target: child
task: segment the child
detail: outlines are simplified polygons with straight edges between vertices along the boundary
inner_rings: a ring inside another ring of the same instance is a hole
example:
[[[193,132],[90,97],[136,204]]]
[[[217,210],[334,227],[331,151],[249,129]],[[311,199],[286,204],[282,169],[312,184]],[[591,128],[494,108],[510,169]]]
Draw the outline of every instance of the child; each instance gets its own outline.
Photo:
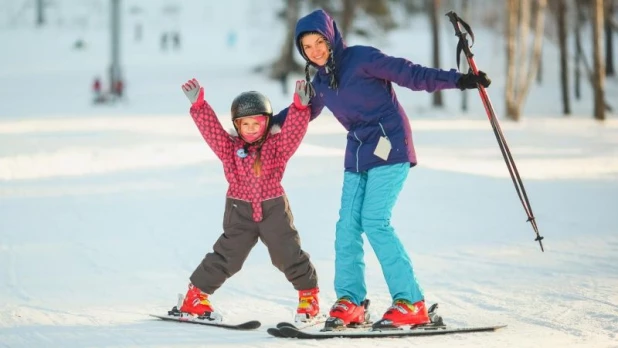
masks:
[[[207,254],[190,277],[191,284],[179,311],[203,319],[220,321],[222,317],[213,310],[209,297],[230,277],[240,270],[249,253],[259,239],[266,245],[273,265],[280,270],[299,292],[299,303],[296,313],[296,321],[307,321],[319,313],[317,274],[308,254],[301,249],[299,234],[294,227],[292,213],[281,182],[287,162],[296,151],[307,130],[310,112],[308,105],[310,97],[304,81],[297,81],[294,102],[289,106],[288,120],[285,126],[275,129],[271,127],[272,110],[270,102],[266,97],[256,91],[244,92],[234,99],[231,109],[232,122],[238,135],[231,135],[225,131],[212,108],[204,99],[204,90],[194,78],[181,87],[192,104],[190,113],[206,142],[222,162],[229,186],[227,191],[222,234],[213,246],[213,252]]]

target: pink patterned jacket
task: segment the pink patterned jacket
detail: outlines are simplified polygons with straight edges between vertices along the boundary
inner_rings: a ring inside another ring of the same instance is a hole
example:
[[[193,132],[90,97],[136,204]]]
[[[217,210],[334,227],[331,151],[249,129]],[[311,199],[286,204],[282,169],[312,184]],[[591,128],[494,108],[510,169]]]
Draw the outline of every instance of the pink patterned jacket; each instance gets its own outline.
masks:
[[[208,103],[204,102],[200,105],[191,106],[190,113],[205,141],[222,162],[226,179],[229,184],[227,197],[250,202],[252,203],[254,221],[258,222],[262,220],[262,207],[261,202],[278,197],[283,196],[285,193],[281,183],[287,163],[299,146],[307,130],[310,116],[310,108],[300,110],[292,104],[289,108],[286,122],[278,133],[271,131],[263,143],[261,150],[262,169],[259,177],[254,175],[253,166],[256,157],[257,145],[250,146],[245,157],[243,148],[246,144],[240,137],[229,134],[222,126],[214,111]]]

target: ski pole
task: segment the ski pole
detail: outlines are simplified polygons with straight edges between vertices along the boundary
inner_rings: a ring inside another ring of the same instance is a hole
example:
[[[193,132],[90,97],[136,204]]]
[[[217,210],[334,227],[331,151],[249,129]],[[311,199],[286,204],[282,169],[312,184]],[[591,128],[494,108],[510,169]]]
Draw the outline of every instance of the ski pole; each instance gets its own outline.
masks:
[[[538,241],[542,252],[544,252],[542,241],[544,237],[540,235],[531,206],[522,181],[507,143],[498,121],[493,107],[485,88],[479,84],[476,85],[489,120],[495,135],[512,180],[520,200],[527,215],[527,222],[530,222],[536,235],[535,241]],[[471,50],[471,46],[468,42],[467,36],[469,35],[474,44],[474,35],[469,25],[464,21],[454,12],[450,11],[446,15],[454,26],[455,34],[459,39],[456,52],[457,66],[459,67],[461,52],[463,51],[467,61],[470,70],[476,75],[478,75],[478,69],[474,60],[474,55]]]

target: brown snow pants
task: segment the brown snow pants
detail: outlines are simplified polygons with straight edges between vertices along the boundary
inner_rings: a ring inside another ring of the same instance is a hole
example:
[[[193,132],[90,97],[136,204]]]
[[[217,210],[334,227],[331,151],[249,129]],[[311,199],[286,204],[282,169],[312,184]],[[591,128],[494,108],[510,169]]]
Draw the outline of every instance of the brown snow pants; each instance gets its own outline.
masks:
[[[259,238],[267,248],[273,265],[283,273],[296,290],[305,290],[317,287],[317,276],[316,271],[309,258],[309,254],[301,249],[300,238],[293,224],[293,218],[286,195],[262,202],[263,218],[261,222],[253,222],[251,203],[226,197],[226,202],[223,225],[223,233],[214,244],[213,251],[207,254],[190,277],[191,283],[205,293],[212,294],[229,278],[239,271]]]

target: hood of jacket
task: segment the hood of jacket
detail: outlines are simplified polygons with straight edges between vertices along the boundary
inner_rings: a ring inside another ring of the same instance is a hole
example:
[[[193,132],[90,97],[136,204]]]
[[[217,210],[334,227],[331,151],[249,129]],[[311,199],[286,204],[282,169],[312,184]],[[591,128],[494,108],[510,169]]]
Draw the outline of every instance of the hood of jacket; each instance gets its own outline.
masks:
[[[339,64],[344,50],[347,47],[339,30],[338,29],[336,24],[331,16],[323,10],[316,10],[298,20],[295,30],[295,42],[298,51],[305,60],[323,74],[327,73],[325,65],[321,67],[312,63],[305,55],[300,40],[303,34],[307,32],[317,32],[324,36],[328,42],[332,51],[333,59],[337,65]]]

